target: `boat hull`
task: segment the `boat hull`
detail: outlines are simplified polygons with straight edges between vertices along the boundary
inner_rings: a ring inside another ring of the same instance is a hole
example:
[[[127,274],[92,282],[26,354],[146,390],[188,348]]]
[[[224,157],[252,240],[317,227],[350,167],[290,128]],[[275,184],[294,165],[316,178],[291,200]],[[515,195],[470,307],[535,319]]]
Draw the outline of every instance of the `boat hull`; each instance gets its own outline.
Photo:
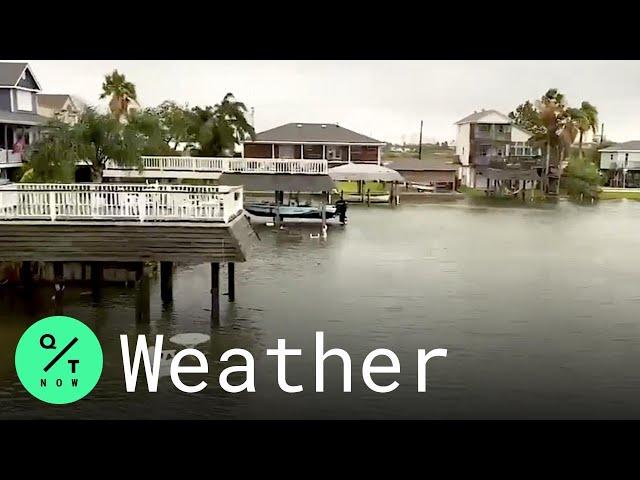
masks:
[[[320,207],[306,206],[283,206],[285,205],[279,207],[279,217],[284,218],[320,219],[322,219],[322,214]],[[276,206],[273,204],[258,203],[256,204],[248,204],[244,206],[245,211],[255,216],[275,218],[277,214],[276,211]],[[333,218],[336,214],[336,207],[327,204],[325,212],[325,219]]]
[[[390,200],[390,193],[384,194],[375,194],[370,195],[370,203],[388,203]],[[343,199],[350,202],[363,202],[363,197],[359,194],[347,194],[343,194]],[[367,196],[365,193],[364,198],[364,202],[367,203]]]

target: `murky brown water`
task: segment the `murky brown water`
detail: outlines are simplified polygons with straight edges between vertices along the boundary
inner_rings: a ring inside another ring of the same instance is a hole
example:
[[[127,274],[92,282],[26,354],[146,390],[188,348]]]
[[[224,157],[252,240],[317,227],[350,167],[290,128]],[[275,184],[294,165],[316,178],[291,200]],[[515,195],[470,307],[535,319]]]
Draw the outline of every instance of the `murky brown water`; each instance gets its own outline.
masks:
[[[106,356],[102,380],[90,395],[76,404],[56,407],[42,404],[25,393],[14,372],[13,359],[16,342],[30,323],[53,312],[48,288],[36,292],[35,302],[8,292],[0,293],[0,418],[557,418],[640,418],[640,277],[636,254],[640,249],[640,202],[604,202],[594,207],[580,207],[567,202],[535,208],[497,203],[476,204],[461,200],[451,202],[402,205],[392,211],[386,206],[349,208],[350,223],[346,227],[332,226],[326,240],[310,238],[318,227],[290,225],[284,233],[259,226],[261,240],[251,261],[237,266],[237,302],[231,306],[223,296],[220,326],[209,323],[209,265],[180,266],[174,282],[174,306],[162,309],[157,279],[152,286],[151,324],[135,325],[134,290],[109,286],[98,304],[80,288],[68,288],[64,313],[85,321],[99,336]],[[201,393],[189,395],[177,391],[168,377],[161,379],[158,393],[125,393],[118,335],[161,332],[168,336],[183,332],[211,333],[214,339],[203,347],[210,360],[209,386]],[[229,394],[218,386],[219,354],[232,347],[246,348],[255,355],[257,393]],[[364,385],[360,369],[367,352],[380,347],[393,349],[401,359],[400,388],[389,394],[375,394]],[[326,347],[342,347],[352,355],[353,392],[343,394],[341,366],[337,359],[325,363],[325,393],[315,393],[314,331],[324,330]],[[287,363],[288,382],[305,386],[301,394],[285,394],[277,388],[276,359],[265,355],[266,348],[276,348],[277,338],[286,338],[289,348],[303,348],[303,357],[290,357]],[[448,358],[435,360],[428,369],[428,393],[416,393],[416,350],[447,347]]]

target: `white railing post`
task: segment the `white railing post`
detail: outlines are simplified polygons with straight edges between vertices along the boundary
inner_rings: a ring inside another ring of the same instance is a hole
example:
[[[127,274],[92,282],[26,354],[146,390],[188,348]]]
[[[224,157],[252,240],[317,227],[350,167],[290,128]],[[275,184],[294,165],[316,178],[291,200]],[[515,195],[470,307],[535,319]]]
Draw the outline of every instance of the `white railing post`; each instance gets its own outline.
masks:
[[[56,217],[55,193],[56,192],[50,191],[48,195],[49,209],[50,217],[52,221],[55,221]]]

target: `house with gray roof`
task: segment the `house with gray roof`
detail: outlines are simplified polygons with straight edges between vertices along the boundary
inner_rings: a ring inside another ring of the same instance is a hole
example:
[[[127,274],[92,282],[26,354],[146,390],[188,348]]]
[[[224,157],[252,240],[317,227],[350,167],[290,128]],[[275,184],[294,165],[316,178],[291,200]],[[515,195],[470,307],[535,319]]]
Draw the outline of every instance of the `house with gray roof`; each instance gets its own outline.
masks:
[[[37,95],[41,90],[41,86],[27,63],[16,63],[0,62],[0,178],[12,178],[23,164],[25,148],[36,140],[38,133],[38,127],[48,120],[38,114]]]
[[[81,108],[69,94],[37,94],[37,102],[38,114],[49,119],[57,119],[70,125],[74,125],[79,121],[79,117],[81,113]]]
[[[535,181],[540,180],[542,162],[540,149],[530,144],[531,133],[514,123],[512,119],[496,110],[480,110],[466,116],[455,123],[458,131],[455,143],[456,157],[459,164],[458,178],[463,186],[491,190],[506,182],[510,183],[530,182],[531,187]]]
[[[386,143],[348,129],[337,124],[305,123],[289,123],[261,132],[257,134],[255,140],[248,140],[243,143],[243,157],[251,158],[327,160],[330,165],[335,165],[353,162],[358,163],[381,163],[382,151]]]
[[[600,169],[607,179],[607,186],[625,188],[640,188],[640,140],[636,140],[615,144],[599,150],[600,156]]]

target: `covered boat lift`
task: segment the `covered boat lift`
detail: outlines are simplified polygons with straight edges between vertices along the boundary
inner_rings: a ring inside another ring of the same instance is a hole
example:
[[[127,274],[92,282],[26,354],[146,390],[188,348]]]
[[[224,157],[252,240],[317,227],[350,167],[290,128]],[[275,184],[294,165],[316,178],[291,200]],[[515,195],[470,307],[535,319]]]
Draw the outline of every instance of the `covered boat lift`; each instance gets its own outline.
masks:
[[[392,204],[398,204],[398,196],[396,193],[396,187],[398,183],[404,183],[405,179],[395,170],[376,164],[369,164],[350,163],[329,169],[329,175],[333,181],[355,181],[359,182],[360,201],[365,202],[365,193],[364,188],[365,182],[387,182],[391,183],[391,190],[388,201]],[[367,190],[366,197],[367,204],[371,204],[371,193]],[[341,199],[345,196],[341,191]]]

